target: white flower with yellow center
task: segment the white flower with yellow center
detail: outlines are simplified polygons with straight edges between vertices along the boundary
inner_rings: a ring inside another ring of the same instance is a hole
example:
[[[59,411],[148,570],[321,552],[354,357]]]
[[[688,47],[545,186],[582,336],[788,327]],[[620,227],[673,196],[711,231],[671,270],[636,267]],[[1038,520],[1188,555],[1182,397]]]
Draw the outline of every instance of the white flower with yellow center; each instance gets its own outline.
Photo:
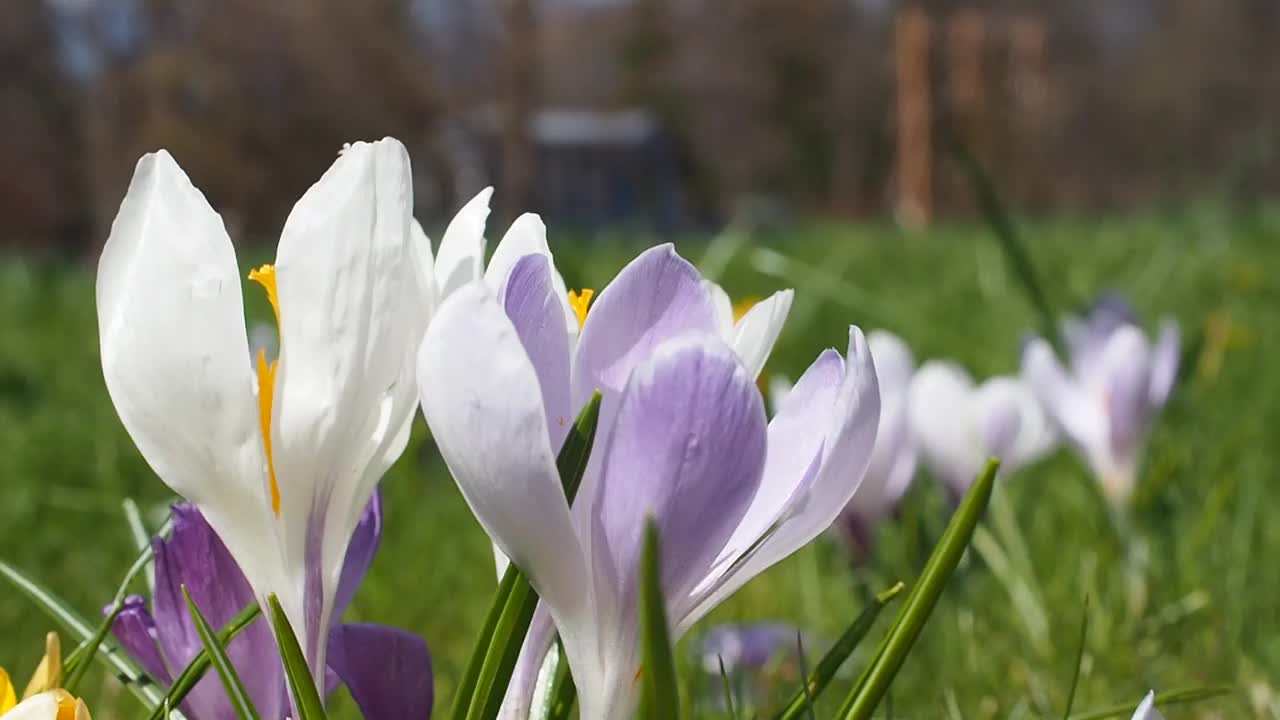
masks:
[[[414,248],[410,165],[404,146],[390,139],[351,145],[295,206],[284,226],[275,263],[249,273],[266,290],[279,324],[280,358],[249,367],[240,268],[221,218],[165,150],[144,156],[139,162],[97,268],[97,296],[102,364],[108,390],[124,425],[151,467],[168,486],[195,504],[228,547],[258,596],[277,593],[318,677],[325,666],[326,634],[349,539],[380,478],[405,447],[417,400],[413,358],[429,318],[430,298],[419,249]]]

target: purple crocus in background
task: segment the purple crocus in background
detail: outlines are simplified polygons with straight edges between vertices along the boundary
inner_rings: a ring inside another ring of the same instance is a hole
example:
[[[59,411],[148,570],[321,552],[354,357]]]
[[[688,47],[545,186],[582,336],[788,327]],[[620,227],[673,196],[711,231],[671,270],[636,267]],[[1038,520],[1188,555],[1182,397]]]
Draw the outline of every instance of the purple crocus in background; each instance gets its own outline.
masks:
[[[1056,431],[1030,388],[1020,378],[997,376],[976,386],[970,374],[954,362],[928,361],[916,372],[909,389],[908,410],[913,431],[925,463],[956,499],[962,495],[992,456],[1001,458],[1001,475],[1006,476],[1046,455],[1057,445]]]
[[[232,556],[197,509],[186,503],[172,507],[172,536],[154,539],[155,585],[150,609],[144,597],[130,596],[111,628],[114,636],[154,679],[167,685],[203,648],[181,590],[184,585],[211,625],[220,628],[256,599],[253,591]],[[345,684],[367,720],[398,720],[430,717],[433,695],[431,659],[424,641],[412,634],[385,626],[366,624],[339,624],[329,630],[327,689]],[[291,714],[285,676],[269,624],[260,616],[228,645],[228,654],[263,720],[281,720]],[[376,493],[361,517],[349,545],[337,593],[334,616],[340,618],[371,563],[380,538],[382,518],[380,500]],[[233,720],[237,717],[216,674],[208,673],[192,690],[180,708],[192,720]]]
[[[1063,327],[1069,360],[1069,371],[1062,366],[1049,343],[1037,337],[1028,342],[1023,353],[1023,372],[1049,415],[1089,465],[1110,501],[1122,505],[1129,499],[1135,486],[1145,440],[1151,424],[1167,401],[1177,377],[1181,339],[1177,321],[1164,319],[1158,339],[1152,346],[1126,304],[1115,296],[1104,296],[1084,319],[1068,318]]]
[[[721,319],[701,275],[669,246],[659,246],[634,259],[603,292],[585,322],[575,352],[569,356],[557,300],[544,258],[521,259],[497,296],[481,282],[460,289],[441,305],[422,343],[418,371],[423,410],[441,453],[477,519],[502,550],[528,574],[563,642],[578,690],[582,718],[626,718],[636,702],[639,651],[635,615],[641,541],[646,517],[653,516],[663,538],[663,582],[669,617],[677,637],[750,579],[803,546],[830,526],[858,486],[874,443],[880,408],[873,364],[861,331],[850,328],[848,359],[832,349],[821,354],[799,381],[773,421],[767,424],[760,394],[742,351],[723,340]],[[597,389],[603,393],[596,445],[572,509],[566,501],[555,464],[555,454],[575,413]],[[525,649],[539,659],[535,627]]]

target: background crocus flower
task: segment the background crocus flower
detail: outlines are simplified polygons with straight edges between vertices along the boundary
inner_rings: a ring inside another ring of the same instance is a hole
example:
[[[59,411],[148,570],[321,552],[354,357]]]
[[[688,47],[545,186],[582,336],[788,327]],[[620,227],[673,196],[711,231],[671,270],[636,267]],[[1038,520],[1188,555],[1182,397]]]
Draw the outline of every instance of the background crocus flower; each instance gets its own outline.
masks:
[[[1099,303],[1085,319],[1069,319],[1063,326],[1069,354],[1070,372],[1062,367],[1048,342],[1038,338],[1030,340],[1023,351],[1023,373],[1055,424],[1077,449],[1098,478],[1107,497],[1116,504],[1126,503],[1136,483],[1143,445],[1152,422],[1167,401],[1177,376],[1181,341],[1177,322],[1165,319],[1155,346],[1151,346],[1125,305],[1113,296]]]
[[[908,393],[908,412],[913,433],[924,461],[934,476],[942,482],[954,497],[960,497],[992,456],[1001,458],[1001,476],[1006,476],[1044,456],[1056,446],[1057,437],[1053,427],[1035,396],[1020,378],[997,376],[977,386],[963,368],[951,362],[934,360],[923,364],[913,377]]]
[[[1156,709],[1154,691],[1149,691],[1135,711],[1132,720],[1164,720],[1163,715]]]
[[[153,678],[168,685],[203,648],[182,592],[184,586],[211,625],[220,628],[255,601],[253,590],[221,540],[193,505],[179,504],[172,508],[173,526],[170,538],[154,538],[156,581],[150,608],[143,597],[130,596],[112,626],[113,635]],[[430,717],[433,694],[431,660],[425,642],[410,633],[379,625],[339,624],[329,630],[328,690],[344,682],[367,720],[393,720]],[[227,652],[260,716],[266,720],[284,720],[290,712],[284,672],[268,622],[259,617],[227,646]],[[334,617],[341,617],[371,563],[381,536],[381,504],[377,493],[365,509],[348,548],[335,601]],[[217,675],[208,674],[190,691],[181,708],[190,720],[234,720],[237,716]]]
[[[296,205],[284,226],[275,264],[249,274],[265,289],[279,323],[280,355],[274,363],[260,355],[255,372],[243,361],[248,352],[239,268],[221,219],[166,151],[141,158],[98,265],[97,300],[102,362],[107,389],[126,429],[156,474],[177,493],[195,504],[224,542],[259,598],[277,593],[319,682],[325,666],[326,639],[348,542],[378,480],[405,447],[417,399],[412,359],[427,321],[427,304],[411,239],[411,177],[406,150],[397,140],[352,144]]]
[[[666,245],[642,253],[604,290],[586,320],[572,363],[566,363],[559,342],[543,342],[546,331],[559,338],[546,270],[517,281],[515,269],[501,299],[479,283],[461,289],[442,305],[423,342],[418,369],[424,412],[442,454],[481,525],[533,582],[563,640],[578,689],[583,718],[626,717],[635,699],[638,650],[634,615],[641,536],[646,516],[653,515],[664,538],[664,585],[670,618],[677,636],[753,576],[795,551],[829,526],[860,481],[874,438],[879,403],[873,368],[861,332],[851,328],[848,366],[836,351],[825,351],[802,377],[778,416],[767,428],[760,395],[739,351],[722,341],[716,310],[700,274]],[[572,510],[566,501],[555,466],[555,428],[598,390],[603,394],[596,446]]]
[[[908,489],[917,467],[918,453],[908,413],[908,394],[915,368],[915,359],[910,349],[902,339],[886,330],[868,332],[867,343],[875,365],[879,388],[881,409],[877,434],[869,465],[862,482],[846,507],[838,526],[855,549],[866,549],[873,525],[892,512]]]

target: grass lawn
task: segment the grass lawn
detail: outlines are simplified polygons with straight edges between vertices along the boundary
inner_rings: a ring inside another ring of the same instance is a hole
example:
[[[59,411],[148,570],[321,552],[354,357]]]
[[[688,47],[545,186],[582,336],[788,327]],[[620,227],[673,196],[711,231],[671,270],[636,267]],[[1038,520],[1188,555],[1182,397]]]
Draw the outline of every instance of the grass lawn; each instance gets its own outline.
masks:
[[[1280,293],[1280,210],[1266,209],[1233,214],[1214,204],[1100,220],[1057,219],[1023,224],[1029,247],[1056,307],[1075,307],[1103,289],[1127,292],[1151,329],[1161,314],[1178,318],[1189,341],[1199,342],[1192,367],[1154,433],[1125,537],[1118,532],[1086,469],[1066,449],[1001,485],[982,531],[987,544],[965,560],[892,689],[893,713],[904,718],[1023,718],[1061,716],[1086,599],[1090,626],[1075,710],[1136,703],[1146,691],[1229,684],[1237,690],[1228,697],[1164,710],[1167,718],[1277,717],[1280,676],[1280,423]],[[99,365],[92,271],[10,258],[0,263],[0,556],[59,589],[81,612],[97,613],[136,554],[120,505],[134,497],[158,526],[170,496],[130,442],[107,397]],[[886,226],[808,225],[761,233],[725,259],[726,243],[693,238],[676,242],[686,258],[724,268],[719,280],[738,298],[792,286],[798,291],[790,321],[767,370],[796,376],[823,347],[843,345],[848,324],[891,329],[912,344],[918,359],[951,356],[980,376],[1015,371],[1020,340],[1038,322],[994,242],[977,225],[953,225],[914,235]],[[397,624],[424,635],[436,656],[437,713],[446,708],[495,584],[488,542],[460,498],[419,419],[409,450],[385,480],[386,528],[380,553],[350,612],[357,619]],[[747,586],[686,638],[681,655],[689,659],[690,640],[718,621],[784,621],[801,626],[814,638],[810,661],[859,612],[869,594],[915,575],[947,518],[944,496],[922,471],[897,521],[879,527],[872,556],[856,570],[836,543],[821,540]],[[0,593],[0,662],[22,682],[38,658],[48,619],[17,592]],[[618,237],[559,242],[551,239],[570,287],[601,287],[647,240]],[[98,720],[139,716],[137,703],[96,668],[85,690]],[[708,718],[718,688],[688,661],[685,695]],[[849,663],[846,677],[826,695],[817,717],[828,716],[880,637],[876,631]],[[250,315],[266,321],[271,312],[255,286],[246,285]],[[1133,541],[1146,548],[1145,572],[1133,573]],[[774,680],[782,683],[795,666],[784,661]],[[336,717],[356,717],[344,697]]]

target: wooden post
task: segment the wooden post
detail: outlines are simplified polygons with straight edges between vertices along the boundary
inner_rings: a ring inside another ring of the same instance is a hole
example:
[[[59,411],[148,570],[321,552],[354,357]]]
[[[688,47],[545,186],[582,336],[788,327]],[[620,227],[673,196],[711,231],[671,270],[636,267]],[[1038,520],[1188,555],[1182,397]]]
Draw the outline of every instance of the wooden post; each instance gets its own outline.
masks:
[[[916,6],[898,13],[895,25],[895,57],[897,104],[898,192],[896,212],[901,223],[917,227],[926,225],[932,216],[932,159],[929,72],[929,51],[930,21],[924,11]]]

